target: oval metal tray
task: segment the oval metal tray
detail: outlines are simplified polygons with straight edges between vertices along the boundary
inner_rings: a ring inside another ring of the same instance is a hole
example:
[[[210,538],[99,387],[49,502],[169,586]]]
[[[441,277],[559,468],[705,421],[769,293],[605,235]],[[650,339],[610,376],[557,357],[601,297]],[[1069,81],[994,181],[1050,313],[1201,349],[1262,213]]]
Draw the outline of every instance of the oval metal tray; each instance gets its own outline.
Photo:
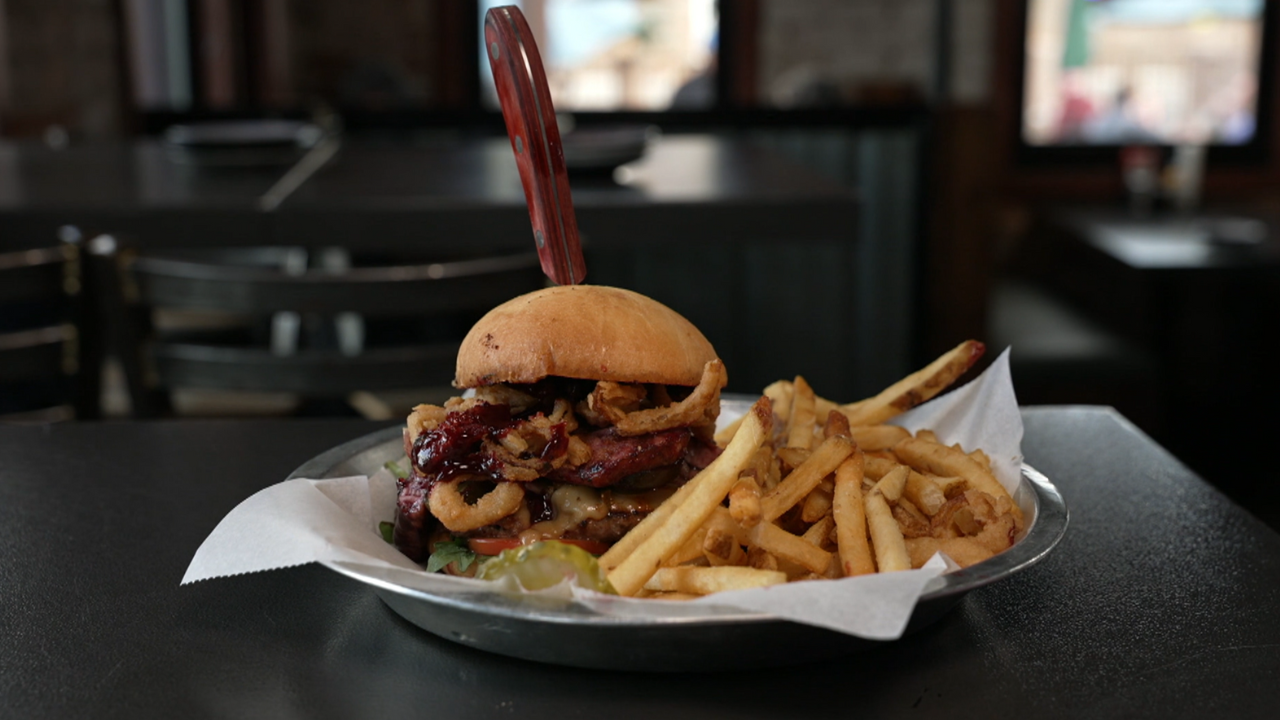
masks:
[[[779,666],[819,660],[874,647],[881,643],[763,615],[700,604],[664,609],[660,616],[615,616],[598,614],[572,602],[484,593],[443,597],[397,584],[393,575],[332,563],[330,569],[372,586],[381,599],[404,619],[440,637],[507,656],[584,668],[655,671],[717,670]],[[906,631],[910,633],[936,621],[969,591],[1008,577],[1047,556],[1065,533],[1069,515],[1062,496],[1046,476],[1023,464],[1021,485],[1013,495],[1029,521],[1024,535],[1012,548],[984,562],[933,579],[918,602]],[[388,428],[339,445],[299,466],[289,477],[321,479],[371,473],[404,456],[400,428]]]

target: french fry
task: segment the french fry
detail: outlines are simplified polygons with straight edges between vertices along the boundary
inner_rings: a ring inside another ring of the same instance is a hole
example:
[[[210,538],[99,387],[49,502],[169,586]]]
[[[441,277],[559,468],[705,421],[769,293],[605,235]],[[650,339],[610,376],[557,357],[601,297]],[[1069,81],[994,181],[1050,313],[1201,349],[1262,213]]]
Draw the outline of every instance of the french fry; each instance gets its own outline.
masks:
[[[937,552],[941,551],[963,568],[990,558],[994,553],[970,537],[946,538],[922,537],[904,540],[913,569],[921,567]]]
[[[764,474],[758,477],[762,492],[762,496],[773,490],[782,481],[782,468],[781,463],[773,453],[769,447],[762,447],[760,452],[764,455],[763,470]]]
[[[928,477],[915,470],[910,469],[904,490],[904,496],[925,514],[929,516],[933,516],[946,501],[945,494],[939,486]]]
[[[777,472],[777,462],[772,449],[767,444],[758,449],[743,474],[753,477],[761,487],[763,493],[769,486],[770,481],[776,485],[776,481],[773,477]]]
[[[865,451],[873,451],[890,449],[898,442],[911,436],[911,433],[904,428],[895,425],[875,425],[850,427],[850,437]]]
[[[648,530],[643,540],[627,552],[609,559],[609,553],[601,557],[603,567],[613,567],[607,571],[609,581],[621,595],[634,595],[654,573],[665,559],[674,553],[697,529],[724,499],[740,474],[769,435],[773,415],[767,400],[762,398],[755,403],[732,440],[719,457],[686,484],[695,486],[679,503],[673,503],[674,496],[659,508],[676,505],[664,519]],[[640,530],[648,518],[631,531]],[[629,532],[619,544],[629,538]]]
[[[730,549],[728,557],[721,557],[708,551],[704,551],[704,556],[707,561],[708,566],[715,567],[729,566],[742,567],[747,566],[747,555],[745,550],[741,546],[735,545]]]
[[[745,416],[745,415],[734,420],[724,427],[716,432],[714,436],[714,441],[716,445],[723,448],[730,442],[740,426]]]
[[[840,405],[815,393],[803,376],[771,383],[749,413],[715,434],[721,455],[599,559],[611,582],[621,594],[659,599],[689,598],[726,590],[784,582],[903,570],[922,565],[933,553],[941,550],[966,567],[1008,547],[1023,518],[991,471],[990,457],[982,450],[942,445],[932,430],[909,431],[885,421],[937,395],[971,367],[986,349],[981,343],[969,340],[866,400]]]
[[[627,533],[604,554],[598,558],[598,563],[603,571],[608,573],[641,544],[659,527],[663,524],[688,497],[696,487],[692,480],[682,486]]]
[[[835,526],[833,516],[828,514],[812,524],[801,537],[806,541],[820,548],[827,542],[830,535]]]
[[[757,569],[770,570],[775,571],[779,570],[779,564],[777,558],[767,551],[755,546],[751,546],[748,550],[747,558],[748,566]]]
[[[744,564],[746,557],[745,552],[733,534],[717,528],[709,528],[705,534],[702,545],[703,555],[711,566],[715,566]]]
[[[776,448],[775,454],[784,464],[792,468],[797,467],[805,462],[809,457],[811,453],[809,449],[805,448],[785,447]]]
[[[755,478],[744,473],[729,491],[729,513],[738,524],[745,528],[750,528],[760,522],[761,516],[761,489]]]
[[[704,557],[705,548],[711,536],[730,536],[740,545],[747,543],[747,530],[738,524],[731,516],[728,509],[723,507],[716,507],[702,524],[677,551],[663,561],[663,566],[674,566],[684,564]]]
[[[762,394],[770,399],[774,413],[779,421],[785,425],[789,421],[794,389],[792,382],[785,380],[778,380],[766,387]]]
[[[659,569],[643,585],[646,590],[658,592],[672,592],[705,595],[718,592],[764,587],[784,583],[787,579],[786,575],[780,571],[761,570],[749,567],[706,567],[686,566]]]
[[[785,423],[790,415],[791,398],[793,393],[792,382],[784,380],[778,380],[763,389],[762,395],[770,399],[774,413],[781,422]],[[715,434],[714,441],[720,447],[726,447],[746,416],[744,415],[731,422]]]
[[[911,563],[902,534],[883,495],[877,493],[865,495],[866,518],[879,572],[887,572],[911,569]]]
[[[644,591],[636,596],[656,600],[667,600],[686,601],[700,598],[702,595],[691,593]]]
[[[669,498],[656,508],[617,542],[603,555],[598,558],[598,563],[606,574],[611,571],[636,549],[684,503],[696,487],[697,476],[683,485]],[[753,414],[749,411],[744,417]]]
[[[889,502],[896,502],[901,497],[911,470],[906,466],[900,465],[881,478],[871,490],[871,494],[883,495]]]
[[[836,471],[833,498],[833,517],[836,526],[837,542],[842,574],[848,576],[875,573],[875,566],[868,542],[865,512],[862,490],[863,468],[863,457],[860,451],[843,461]]]
[[[1004,497],[1012,499],[1007,491],[996,479],[990,471],[961,450],[925,440],[911,438],[900,442],[893,451],[909,465],[919,471],[946,476],[960,476],[968,482],[971,488],[983,491],[995,498]],[[1021,510],[1014,502],[1012,511],[1020,524],[1022,520]]]
[[[807,523],[814,523],[831,513],[831,502],[833,487],[832,480],[825,479],[806,496],[802,506],[801,520]]]
[[[816,449],[806,461],[796,468],[775,488],[762,498],[762,519],[771,522],[783,514],[810,492],[847,457],[853,452],[854,448],[852,441],[840,435],[827,439]]]
[[[831,562],[832,557],[830,553],[798,536],[791,534],[769,522],[763,522],[751,529],[749,538],[752,546],[761,548],[778,558],[791,561],[814,573],[824,573]]]
[[[968,455],[986,469],[990,471],[992,466],[990,458],[981,448],[971,451]]]
[[[851,430],[846,416],[837,410],[831,410],[826,414],[827,419],[823,429],[823,439],[836,435],[842,435],[848,437],[852,437]]]
[[[709,531],[715,530],[733,535],[739,544],[746,545],[748,529],[738,524],[731,514],[728,508],[716,506],[703,525]]]
[[[785,423],[790,415],[791,400],[793,389],[790,381],[779,380],[766,387],[762,394],[770,399],[774,413],[781,422]],[[745,415],[732,421],[714,434],[714,441],[720,447],[726,447],[738,429],[745,417]],[[827,402],[833,407],[837,407],[835,403]]]
[[[814,428],[816,423],[815,398],[813,390],[801,375],[796,377],[792,385],[794,389],[790,416],[788,422],[786,447],[803,449],[807,450],[811,447]]]
[[[709,529],[705,523],[692,534],[688,540],[679,547],[673,555],[663,561],[663,565],[672,566],[680,565],[694,560],[703,557],[705,542]]]
[[[900,380],[874,396],[858,403],[856,408],[846,405],[841,408],[849,418],[851,426],[880,424],[932,398],[956,380],[976,362],[986,350],[982,342],[968,340],[944,354],[925,367]]]
[[[895,459],[890,459],[879,455],[868,453],[863,448],[865,455],[865,463],[864,472],[866,477],[871,479],[877,481],[902,464]]]

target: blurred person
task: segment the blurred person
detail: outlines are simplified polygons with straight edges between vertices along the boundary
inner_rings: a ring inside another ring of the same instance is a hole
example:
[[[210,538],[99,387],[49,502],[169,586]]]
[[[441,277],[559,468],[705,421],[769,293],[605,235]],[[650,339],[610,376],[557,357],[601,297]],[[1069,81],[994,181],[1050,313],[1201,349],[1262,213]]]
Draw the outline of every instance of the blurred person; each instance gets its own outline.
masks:
[[[670,104],[670,110],[703,110],[712,108],[717,103],[716,78],[718,67],[718,44],[719,34],[718,29],[712,36],[708,49],[709,56],[706,67],[684,82],[675,92]]]
[[[1084,126],[1094,117],[1095,108],[1092,102],[1083,91],[1083,81],[1079,72],[1070,70],[1063,73],[1061,85],[1061,104],[1055,132],[1058,142],[1081,142]]]
[[[1256,79],[1246,74],[1237,75],[1222,98],[1223,116],[1214,133],[1219,141],[1225,144],[1244,144],[1252,139],[1256,131]]]
[[[1134,107],[1132,91],[1127,87],[1122,87],[1115,95],[1112,103],[1108,108],[1083,124],[1082,137],[1089,142],[1101,144],[1151,144],[1160,142],[1160,138],[1145,126],[1137,116]]]

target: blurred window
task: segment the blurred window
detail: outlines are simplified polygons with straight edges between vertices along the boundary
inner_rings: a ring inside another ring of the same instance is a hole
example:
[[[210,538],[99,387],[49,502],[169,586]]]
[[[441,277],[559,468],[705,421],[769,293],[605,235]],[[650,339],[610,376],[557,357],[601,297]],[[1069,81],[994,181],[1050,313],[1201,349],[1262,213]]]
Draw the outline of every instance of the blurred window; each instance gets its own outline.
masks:
[[[1029,145],[1111,145],[1135,143],[1240,145],[1253,140],[1257,118],[1260,55],[1264,0],[1031,0],[1028,12],[1022,136]]]
[[[518,4],[533,30],[547,75],[548,83],[556,109],[576,111],[655,111],[669,109],[710,109],[715,103],[715,62],[718,33],[715,0],[518,0],[480,0],[478,30],[482,36],[484,13],[492,6]],[[484,104],[491,109],[499,107],[488,60],[481,57],[480,70]],[[483,53],[484,41],[477,43]]]

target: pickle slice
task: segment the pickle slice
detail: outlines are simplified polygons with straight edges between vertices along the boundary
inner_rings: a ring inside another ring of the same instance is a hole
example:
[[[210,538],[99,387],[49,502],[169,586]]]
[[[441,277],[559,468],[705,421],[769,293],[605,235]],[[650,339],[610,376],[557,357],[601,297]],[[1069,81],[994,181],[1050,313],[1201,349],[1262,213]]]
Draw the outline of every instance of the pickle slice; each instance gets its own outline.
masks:
[[[524,589],[532,591],[552,587],[567,579],[581,587],[599,592],[617,594],[594,556],[579,547],[552,540],[537,542],[508,549],[483,563],[476,577],[485,580],[495,580],[505,577],[514,577]]]

